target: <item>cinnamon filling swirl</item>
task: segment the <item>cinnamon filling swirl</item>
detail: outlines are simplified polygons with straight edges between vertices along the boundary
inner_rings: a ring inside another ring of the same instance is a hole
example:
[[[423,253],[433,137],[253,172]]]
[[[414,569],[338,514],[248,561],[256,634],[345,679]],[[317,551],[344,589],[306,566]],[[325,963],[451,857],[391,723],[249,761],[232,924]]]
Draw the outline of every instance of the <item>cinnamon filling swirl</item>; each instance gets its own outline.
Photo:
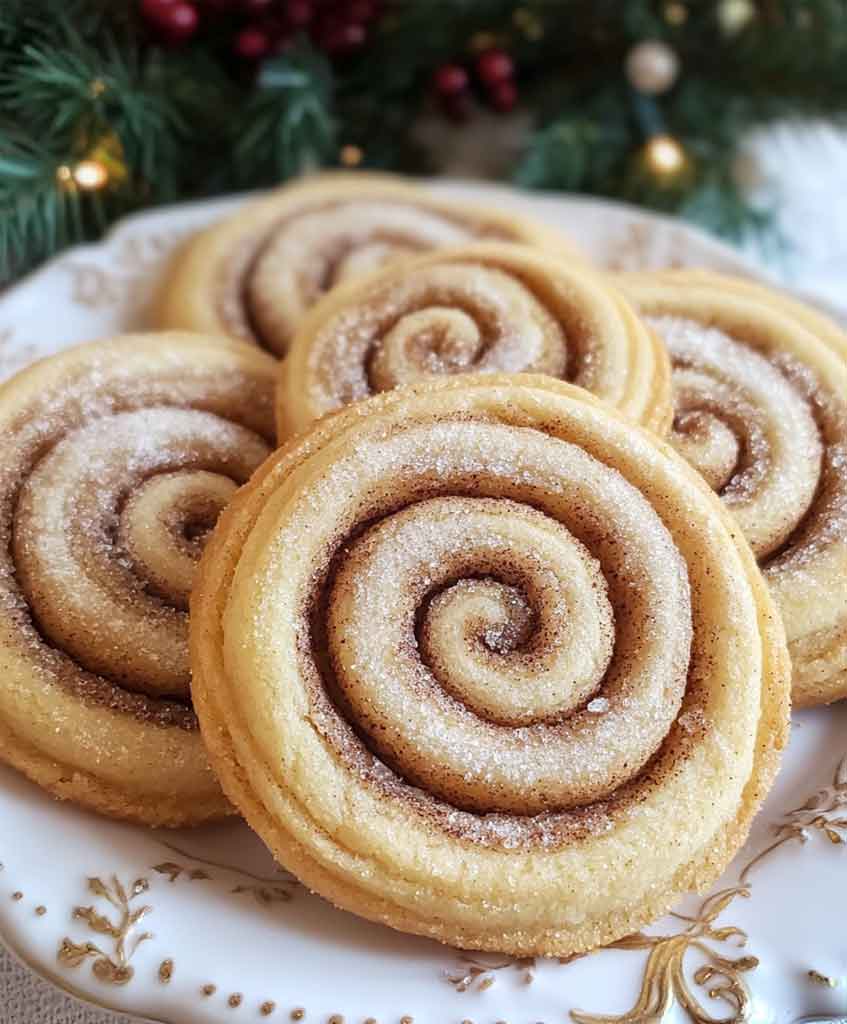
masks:
[[[205,760],[189,698],[188,599],[204,542],[233,493],[269,453],[273,437],[270,402],[273,362],[257,351],[188,335],[134,336],[68,350],[19,374],[0,389],[0,423],[7,441],[0,479],[0,729],[9,731],[0,748],[4,757],[52,790],[113,814],[169,823],[180,823],[227,812]]]
[[[847,695],[847,481],[847,339],[824,318],[762,287],[705,273],[683,272],[622,276],[624,288],[667,347],[672,361],[675,415],[671,441],[677,449],[700,472],[732,512],[755,553],[783,615],[794,665],[794,699],[797,704],[824,703]]]

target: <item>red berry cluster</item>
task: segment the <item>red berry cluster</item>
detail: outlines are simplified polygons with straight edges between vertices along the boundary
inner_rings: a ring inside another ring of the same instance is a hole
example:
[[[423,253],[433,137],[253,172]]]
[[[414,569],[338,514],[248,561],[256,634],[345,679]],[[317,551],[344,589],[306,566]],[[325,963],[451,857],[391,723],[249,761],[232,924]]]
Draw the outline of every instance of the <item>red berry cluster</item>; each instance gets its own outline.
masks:
[[[191,0],[139,0],[140,12],[158,41],[171,45],[178,45],[196,34],[206,20],[217,21],[226,18],[226,24],[232,24],[233,36],[232,47],[235,54],[246,61],[256,61],[266,56],[284,51],[299,33],[306,32],[317,47],[332,57],[350,54],[365,44],[371,23],[380,15],[380,0]]]
[[[470,113],[472,77],[478,83],[488,103],[497,111],[505,113],[513,109],[517,100],[517,90],[514,78],[514,63],[508,53],[498,48],[489,48],[478,54],[473,65],[473,76],[464,65],[456,63],[445,64],[436,69],[434,76],[434,88],[442,108],[447,115],[456,120],[465,120]]]

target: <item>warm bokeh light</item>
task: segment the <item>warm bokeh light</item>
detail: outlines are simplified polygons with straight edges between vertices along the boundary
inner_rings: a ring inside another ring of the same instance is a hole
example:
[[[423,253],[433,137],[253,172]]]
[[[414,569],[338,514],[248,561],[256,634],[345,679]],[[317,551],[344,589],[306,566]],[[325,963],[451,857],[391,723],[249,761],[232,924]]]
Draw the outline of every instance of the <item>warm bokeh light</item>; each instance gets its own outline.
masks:
[[[676,173],[685,165],[685,153],[678,141],[669,135],[657,135],[650,139],[646,146],[646,156],[649,166],[658,174],[666,175]]]
[[[98,160],[88,159],[82,161],[75,166],[72,173],[74,181],[80,188],[87,190],[95,190],[101,188],[107,183],[109,175],[106,167]]]
[[[344,166],[351,167],[359,165],[363,158],[363,153],[360,147],[348,144],[342,147],[340,154],[340,161]]]

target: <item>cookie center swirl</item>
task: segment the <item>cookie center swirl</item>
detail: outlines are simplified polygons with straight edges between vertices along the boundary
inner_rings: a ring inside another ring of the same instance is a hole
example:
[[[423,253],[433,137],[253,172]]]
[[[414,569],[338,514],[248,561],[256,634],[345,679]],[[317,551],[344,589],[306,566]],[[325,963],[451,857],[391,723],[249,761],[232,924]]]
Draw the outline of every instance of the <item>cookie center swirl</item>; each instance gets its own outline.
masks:
[[[372,674],[389,681],[402,677],[430,692],[436,682],[477,717],[509,726],[555,720],[587,701],[600,686],[612,655],[614,636],[613,614],[598,561],[563,526],[530,508],[506,500],[455,498],[425,501],[397,514],[364,534],[345,554],[331,597],[330,635],[338,679],[360,723],[374,710],[380,716],[391,714],[392,701],[382,701],[367,683]],[[367,624],[380,621],[380,648],[371,652]],[[384,730],[380,730],[382,748],[390,753],[394,750]],[[370,579],[385,580],[385,587],[368,586]]]
[[[197,564],[206,539],[216,523],[218,516],[236,491],[236,484],[229,478],[201,470],[166,473],[144,481],[129,498],[120,514],[118,536],[120,544],[132,561],[133,569],[139,577],[146,577],[151,590],[176,607],[187,610]]]
[[[686,565],[658,513],[624,477],[580,448],[532,429],[460,419],[412,424],[359,438],[353,451],[327,448],[318,465],[294,472],[264,514],[274,518],[271,543],[243,556],[226,616],[227,628],[268,637],[253,668],[259,679],[283,680],[291,658],[309,682],[308,721],[345,757],[352,757],[362,772],[374,755],[400,777],[449,807],[486,813],[498,811],[522,816],[589,805],[637,777],[673,727],[685,691],[691,645],[691,607]],[[249,656],[234,642],[225,655],[236,672]],[[332,508],[334,516],[315,519],[317,508]],[[310,530],[308,552],[295,540]]]
[[[420,380],[427,375],[463,372],[530,371],[564,377],[568,368],[568,341],[562,326],[528,286],[513,275],[488,265],[457,262],[418,268],[414,274],[363,295],[362,302],[332,318],[313,343],[313,364],[322,402],[328,408]]]
[[[155,408],[117,414],[94,422],[64,437],[39,461],[21,489],[15,518],[14,541],[18,579],[41,631],[59,648],[70,653],[80,665],[134,691],[155,695],[188,696],[187,601],[204,538],[235,489],[268,452],[266,443],[250,430],[203,411],[172,408]]]
[[[695,466],[732,509],[755,553],[762,560],[781,546],[801,522],[813,502],[821,473],[823,445],[807,398],[770,359],[718,329],[684,317],[662,315],[645,318],[664,340],[672,357],[675,418],[671,442],[690,463]]]

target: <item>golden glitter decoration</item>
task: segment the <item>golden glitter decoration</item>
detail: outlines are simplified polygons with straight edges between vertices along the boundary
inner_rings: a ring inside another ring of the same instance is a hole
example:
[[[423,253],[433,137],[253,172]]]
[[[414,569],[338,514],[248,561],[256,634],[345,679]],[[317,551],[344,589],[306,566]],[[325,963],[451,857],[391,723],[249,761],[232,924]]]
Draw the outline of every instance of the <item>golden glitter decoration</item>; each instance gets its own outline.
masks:
[[[217,986],[213,984],[209,983],[204,985],[201,989],[201,994],[205,997],[210,997],[215,994],[217,990]]]
[[[23,892],[17,891],[12,894],[12,899],[17,902],[23,899]]]
[[[60,165],[56,171],[56,177],[59,182],[63,184],[68,184],[72,182],[73,176],[70,166],[64,165]]]
[[[234,993],[229,996],[227,1001],[229,1006],[234,1009],[239,1007],[243,1001],[243,995],[240,993]]]
[[[174,969],[174,961],[170,958],[162,961],[158,970],[158,975],[159,981],[163,984],[167,984],[172,980]]]
[[[92,957],[92,973],[101,982],[118,986],[126,985],[135,974],[130,962],[141,943],[152,938],[152,933],[146,932],[133,936],[137,924],[153,909],[146,904],[133,909],[133,902],[150,888],[147,879],[139,878],[127,889],[114,874],[109,885],[97,877],[88,878],[88,891],[108,903],[119,913],[116,921],[102,914],[93,906],[77,906],[73,912],[74,919],[84,921],[93,932],[113,940],[113,951],[107,952],[92,942],[75,943],[67,936],[62,940],[56,958],[66,967],[77,968]]]
[[[344,1024],[344,1017],[340,1014],[332,1014],[328,1020],[328,1024]]]
[[[671,25],[676,27],[680,26],[686,22],[688,17],[688,11],[684,4],[677,2],[667,3],[664,9],[665,20]]]
[[[348,167],[353,167],[357,166],[362,162],[364,155],[363,150],[358,146],[351,144],[347,144],[342,147],[339,154],[339,159],[343,166]]]
[[[305,1016],[305,1010],[302,1008],[296,1008],[292,1010],[290,1015],[292,1020],[298,1021],[303,1019]]]
[[[787,842],[798,841],[804,845],[816,832],[834,845],[847,845],[847,754],[836,767],[831,784],[818,791],[801,806],[786,813],[783,821],[774,826],[775,841],[749,862],[740,876],[740,881],[746,884],[753,868]]]
[[[663,177],[675,175],[685,166],[686,160],[685,151],[677,140],[668,134],[661,134],[652,137],[647,143],[644,150],[647,163],[651,170],[658,175]]]
[[[98,78],[93,79],[89,86],[89,95],[93,98],[99,98],[102,94],[106,92],[107,86],[103,79],[98,77]]]
[[[614,1016],[603,1016],[571,1011],[571,1018],[578,1024],[643,1024],[648,1021],[659,1022],[677,1002],[695,1024],[741,1024],[749,1019],[751,1004],[750,991],[742,975],[758,966],[759,961],[755,956],[728,957],[716,951],[708,942],[733,942],[741,948],[746,944],[747,934],[737,927],[713,927],[717,917],[738,897],[749,898],[749,888],[742,886],[719,891],[704,900],[696,916],[671,915],[688,924],[682,933],[670,936],[649,936],[639,932],[613,943],[607,949],[650,950],[637,1003],[626,1013]],[[732,1016],[715,1018],[702,1006],[691,987],[684,968],[685,957],[693,949],[706,960],[691,976],[697,986],[708,986],[709,997],[722,1001],[732,1009]]]
[[[400,1024],[413,1024],[414,1020],[413,1016],[408,1015],[404,1015],[400,1020]]]
[[[260,1007],[260,1013],[264,1016],[269,1016],[273,1014],[276,1008],[276,1004],[272,1001],[269,1000],[262,1003]]]
[[[35,908],[35,914],[40,917],[46,915],[47,909],[45,905],[40,905]]]

